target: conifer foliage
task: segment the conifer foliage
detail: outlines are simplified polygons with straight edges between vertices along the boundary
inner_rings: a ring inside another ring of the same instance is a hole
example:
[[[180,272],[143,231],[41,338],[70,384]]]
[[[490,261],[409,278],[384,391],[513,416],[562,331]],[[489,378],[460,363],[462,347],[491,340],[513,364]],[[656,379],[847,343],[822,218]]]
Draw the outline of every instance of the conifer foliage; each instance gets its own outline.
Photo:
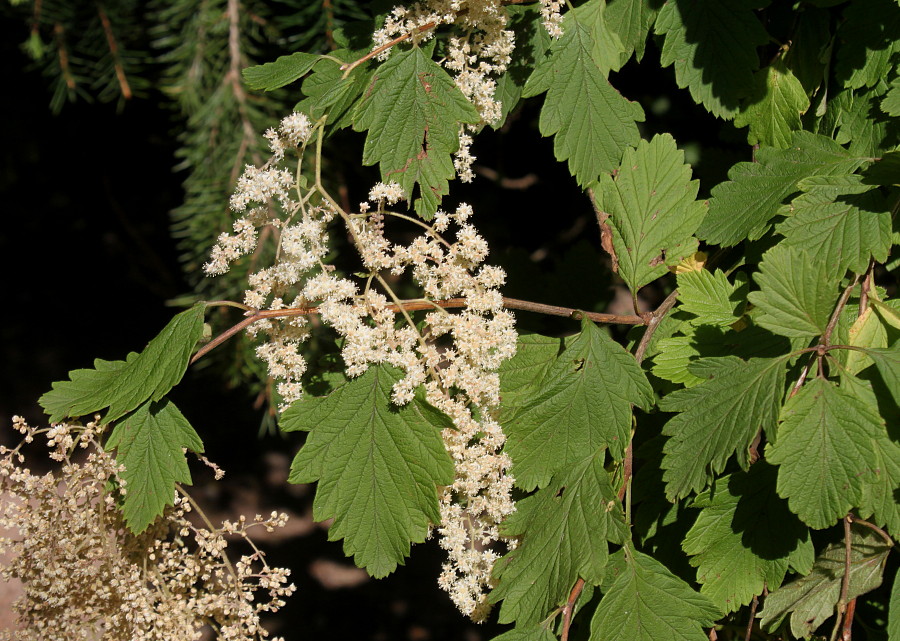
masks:
[[[291,469],[291,482],[316,483],[315,518],[334,519],[328,535],[375,578],[391,573],[430,534],[448,554],[438,582],[465,616],[512,624],[497,641],[713,639],[900,639],[900,582],[895,542],[900,536],[900,319],[894,251],[900,206],[900,4],[892,0],[540,0],[425,0],[413,3],[340,4],[318,42],[281,15],[258,20],[247,2],[227,0],[191,13],[184,2],[156,6],[169,91],[190,121],[183,139],[189,198],[175,218],[192,267],[203,253],[207,276],[243,279],[242,321],[201,347],[205,302],[181,313],[141,352],[73,372],[39,400],[51,421],[73,423],[97,413],[129,491],[115,495],[129,530],[138,535],[171,511],[175,495],[190,478],[184,453],[200,453],[215,431],[193,426],[165,396],[193,362],[244,329],[275,382],[280,429],[308,433]],[[454,181],[477,181],[472,168],[479,134],[488,126],[500,129],[525,101],[539,110],[536,126],[598,220],[595,232],[615,281],[634,303],[628,314],[568,309],[503,297],[506,273],[491,263],[477,222],[500,213],[450,203]],[[694,103],[745,140],[744,155],[717,184],[701,185],[672,132],[647,133],[645,107],[616,88],[637,65],[658,65]],[[338,196],[328,175],[327,149],[338,131],[361,141],[359,164],[374,167],[381,178],[357,206]],[[313,387],[304,351],[323,324],[336,331],[344,371],[320,373]],[[563,337],[516,333],[513,309],[570,316],[574,333]],[[247,53],[265,37],[260,23],[279,29],[278,52],[254,67]],[[204,128],[214,125],[223,132],[206,164],[197,161]],[[334,247],[353,254],[353,271],[333,259]],[[126,72],[127,52],[120,48],[107,63]],[[643,294],[652,289],[660,302],[647,310]],[[199,29],[217,47],[199,47]],[[199,228],[216,231],[198,246]]]

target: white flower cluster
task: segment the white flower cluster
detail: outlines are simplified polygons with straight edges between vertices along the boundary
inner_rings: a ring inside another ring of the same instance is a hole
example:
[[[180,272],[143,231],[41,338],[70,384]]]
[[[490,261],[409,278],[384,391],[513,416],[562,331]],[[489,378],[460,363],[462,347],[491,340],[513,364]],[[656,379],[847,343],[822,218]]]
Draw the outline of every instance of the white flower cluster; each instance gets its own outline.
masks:
[[[22,418],[14,417],[14,426],[28,443],[39,433],[46,433],[51,458],[59,462],[60,470],[36,476],[24,465],[25,459],[20,450],[0,447],[0,527],[19,533],[14,538],[0,539],[0,551],[8,554],[10,560],[0,566],[0,579],[21,579],[25,592],[14,605],[20,629],[0,634],[0,638],[21,641],[199,641],[207,624],[216,625],[219,640],[256,641],[269,637],[260,624],[260,613],[278,610],[295,588],[288,583],[289,570],[269,567],[259,551],[243,557],[233,565],[226,555],[226,533],[245,538],[248,527],[282,528],[287,517],[277,514],[212,530],[195,526],[187,517],[192,505],[178,496],[174,506],[138,537],[131,534],[124,524],[115,493],[127,492],[121,468],[97,439],[103,428],[92,422],[83,427],[61,424],[42,431],[28,426]],[[110,480],[115,480],[119,489],[110,492]]]
[[[412,7],[396,6],[388,17],[383,27],[373,35],[376,48],[399,36],[409,34],[422,40],[432,37],[434,29],[420,31],[425,25],[457,24],[466,36],[450,38],[444,65],[455,74],[456,84],[469,101],[478,109],[484,123],[493,124],[502,118],[502,105],[495,100],[496,82],[494,78],[506,70],[515,44],[513,31],[506,29],[508,17],[501,0],[428,0],[423,3],[415,3]],[[472,164],[476,158],[470,154],[472,139],[469,132],[476,129],[477,125],[461,126],[459,151],[455,154],[454,162],[460,181],[469,182],[473,179]],[[381,54],[382,59],[390,55],[388,50]]]
[[[286,123],[271,136],[273,157],[262,170],[247,168],[231,206],[245,216],[235,223],[235,235],[222,234],[206,271],[221,274],[220,264],[251,250],[258,225],[272,224],[280,233],[276,263],[252,273],[244,301],[250,308],[284,312],[253,324],[249,331],[266,333],[267,339],[256,351],[266,361],[286,406],[302,394],[300,378],[307,367],[298,347],[310,335],[306,312],[312,309],[343,338],[342,355],[348,376],[359,376],[372,364],[387,363],[405,372],[392,391],[392,401],[401,406],[411,401],[417,389],[424,386],[427,400],[452,418],[455,427],[444,431],[445,446],[455,462],[456,481],[441,492],[440,543],[450,554],[439,581],[462,611],[479,620],[489,611],[485,596],[491,584],[491,568],[498,555],[488,547],[500,539],[498,524],[515,509],[511,496],[510,460],[502,451],[505,437],[491,414],[499,404],[499,365],[516,351],[514,317],[505,309],[499,289],[506,277],[500,268],[483,264],[488,254],[488,245],[470,222],[472,207],[462,204],[452,213],[438,211],[430,225],[389,208],[407,197],[397,183],[376,184],[356,215],[340,210],[330,197],[313,198],[316,187],[291,195],[295,179],[275,167],[288,148],[304,145],[303,135],[291,140]],[[369,275],[364,284],[337,276],[325,260],[328,249],[327,224],[340,214]],[[387,218],[407,220],[425,230],[406,244],[392,242],[384,233]],[[399,301],[386,278],[398,278],[407,274],[423,293],[421,300]],[[276,198],[285,218],[267,219],[257,213],[265,198]],[[467,11],[484,24],[497,3],[471,3]],[[408,314],[407,305],[428,309],[421,334]],[[449,299],[456,299],[457,313],[439,305]],[[465,3],[444,3],[456,12]],[[405,316],[407,323],[397,323],[398,315]],[[490,51],[483,37],[478,44]]]
[[[269,129],[266,134],[273,155],[262,169],[248,165],[239,180],[231,202],[231,209],[243,215],[233,224],[234,234],[222,233],[211,253],[211,261],[204,266],[208,275],[219,275],[226,272],[232,262],[256,249],[258,228],[269,225],[279,233],[277,262],[250,275],[244,303],[254,309],[280,310],[306,307],[306,299],[298,294],[299,284],[308,272],[322,266],[322,260],[328,252],[327,226],[335,214],[330,208],[321,206],[311,207],[304,202],[293,173],[277,166],[288,150],[304,146],[311,136],[313,125],[306,115],[295,112],[283,119],[277,129]],[[252,335],[263,331],[270,339],[257,349],[257,355],[267,363],[270,375],[279,382],[277,388],[286,406],[301,396],[300,380],[306,369],[306,363],[297,348],[309,335],[306,317],[299,315],[285,320],[269,320],[254,324],[249,330]],[[271,217],[267,205],[273,199],[278,203],[284,217]]]
[[[565,3],[561,0],[541,0],[541,13],[543,25],[551,37],[558,39],[563,34],[561,9]]]

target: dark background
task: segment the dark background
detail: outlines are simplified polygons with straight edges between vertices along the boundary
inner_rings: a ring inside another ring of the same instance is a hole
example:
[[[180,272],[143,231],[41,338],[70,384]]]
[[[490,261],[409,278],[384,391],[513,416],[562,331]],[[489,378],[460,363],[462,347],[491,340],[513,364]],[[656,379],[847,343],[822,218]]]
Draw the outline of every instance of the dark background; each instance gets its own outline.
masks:
[[[28,32],[21,20],[0,15],[0,111],[0,213],[3,223],[0,244],[3,301],[0,423],[7,425],[15,413],[38,425],[45,420],[35,400],[72,369],[90,367],[94,358],[119,359],[147,343],[177,311],[168,303],[189,291],[169,229],[169,212],[183,199],[182,176],[173,171],[178,125],[157,92],[124,105],[68,103],[59,115],[50,114],[48,84],[19,49]],[[199,373],[191,370],[172,396],[205,440],[208,456],[228,470],[225,483],[212,487],[203,468],[196,469],[197,495],[215,512],[288,510],[296,516],[295,536],[266,544],[272,563],[292,567],[298,589],[272,630],[288,638],[488,640],[503,628],[490,624],[475,626],[462,617],[435,584],[443,554],[433,542],[415,547],[407,565],[383,581],[360,580],[338,544],[327,542],[325,529],[310,524],[310,488],[287,486],[285,468],[298,443],[260,428],[266,409],[253,407],[254,398],[241,390],[230,390],[211,368]],[[486,131],[473,146],[479,176],[473,185],[454,185],[447,207],[466,200],[475,206],[476,220],[495,252],[489,260],[508,268],[508,296],[579,308],[627,312],[616,298],[618,284],[599,248],[599,236],[592,208],[563,165],[553,159],[552,140],[541,138],[537,130],[538,101],[522,107],[500,132]],[[628,98],[640,101],[647,114],[643,136],[669,130],[684,148],[705,193],[734,161],[751,157],[743,136],[694,107],[687,93],[675,88],[671,70],[658,70],[658,52],[651,44],[643,66],[632,63],[610,79]],[[559,334],[578,330],[575,322],[518,313],[520,329]],[[359,202],[377,177],[371,169],[349,167],[345,173],[351,202]],[[345,576],[322,560],[342,566],[356,587],[328,588],[315,576]],[[362,135],[350,133],[337,141],[348,157],[360,158]]]

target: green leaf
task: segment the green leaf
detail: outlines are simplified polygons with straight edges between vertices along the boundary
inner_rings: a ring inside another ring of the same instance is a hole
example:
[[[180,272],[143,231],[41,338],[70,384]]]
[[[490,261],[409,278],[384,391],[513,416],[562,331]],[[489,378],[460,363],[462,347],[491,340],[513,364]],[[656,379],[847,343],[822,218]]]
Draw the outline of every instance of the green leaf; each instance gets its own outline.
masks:
[[[843,20],[837,35],[841,43],[837,53],[836,75],[839,81],[844,87],[854,89],[873,86],[886,77],[894,67],[893,55],[900,50],[900,8],[895,0],[856,0],[847,6],[843,14]]]
[[[138,535],[162,513],[167,505],[174,505],[175,483],[191,484],[191,477],[183,447],[198,453],[204,452],[203,443],[194,429],[173,403],[165,398],[156,402],[146,401],[134,412],[116,424],[106,444],[107,449],[117,449],[116,462],[125,466],[122,478],[127,482],[123,508],[124,516],[130,530]]]
[[[757,153],[755,162],[743,162],[735,164],[728,172],[729,180],[716,185],[712,190],[708,213],[698,232],[698,236],[712,244],[732,246],[747,238],[754,240],[760,238],[768,228],[769,221],[777,212],[783,200],[797,191],[797,181],[815,175],[831,175],[851,173],[862,164],[864,158],[852,156],[842,147],[829,138],[804,131],[794,132],[791,148],[782,150],[762,146]]]
[[[659,352],[653,358],[654,365],[651,370],[655,376],[674,383],[683,384],[687,387],[692,387],[706,380],[689,372],[689,365],[700,356],[699,348],[695,345],[694,336],[674,336],[659,340]]]
[[[521,628],[517,627],[492,639],[492,641],[556,641],[557,637],[552,631],[541,625],[534,625]]]
[[[834,139],[841,144],[848,144],[848,149],[851,154],[865,157],[869,160],[895,149],[900,142],[900,124],[897,120],[886,115],[879,106],[888,89],[886,82],[881,81],[872,88],[856,91],[840,108],[839,127]]]
[[[552,366],[555,362],[563,347],[562,339],[543,336],[538,334],[525,334],[518,337],[516,355],[502,363],[499,369],[501,400],[502,398],[501,415],[511,419],[521,408],[534,398],[545,385],[545,381]]]
[[[888,616],[887,631],[888,641],[900,641],[900,567],[895,574],[888,607]]]
[[[410,543],[424,541],[428,525],[439,521],[437,485],[449,485],[453,478],[453,464],[443,445],[440,430],[453,427],[450,419],[418,397],[400,409],[391,404],[391,388],[403,376],[398,370],[380,364],[321,398],[305,398],[295,402],[282,415],[281,428],[286,431],[304,430],[311,433],[293,461],[289,480],[294,483],[319,482],[313,506],[313,516],[318,521],[335,518],[329,532],[329,541],[344,538],[344,551],[376,578],[387,576],[409,554]]]
[[[510,5],[505,8],[510,17],[508,28],[515,33],[515,48],[511,55],[512,59],[506,70],[496,81],[495,99],[502,104],[502,117],[498,122],[490,124],[493,128],[500,129],[509,114],[520,101],[524,87],[535,66],[544,59],[551,45],[549,34],[543,26],[537,6]]]
[[[690,492],[703,490],[713,475],[722,472],[729,457],[736,452],[738,463],[746,470],[749,465],[749,446],[760,429],[769,432],[775,427],[784,387],[785,358],[742,360],[733,356],[703,359],[690,366],[691,373],[708,379],[697,386],[673,392],[660,401],[660,410],[679,413],[666,423],[662,433],[670,437],[664,447],[663,466],[667,497],[671,500],[687,496]]]
[[[776,629],[789,614],[791,631],[797,637],[810,637],[821,624],[833,614],[840,595],[845,565],[845,543],[841,541],[829,545],[816,560],[810,573],[770,593],[766,598],[764,607],[761,613],[761,626],[771,631]],[[881,584],[885,558],[891,550],[873,531],[853,524],[851,538],[851,561],[848,600],[877,588]]]
[[[780,243],[765,253],[758,272],[753,277],[761,287],[759,291],[750,293],[748,298],[760,311],[754,319],[757,324],[778,334],[789,337],[817,336],[824,333],[837,298],[838,284],[843,273],[837,265],[827,263],[819,255],[812,255],[803,249]]]
[[[363,153],[363,162],[367,165],[378,163],[383,181],[396,181],[412,200],[414,184],[419,183],[420,191],[415,206],[417,213],[427,219],[435,213],[443,195],[449,192],[448,180],[455,175],[452,154],[458,150],[460,124],[479,122],[480,116],[475,108],[464,96],[444,69],[428,57],[420,47],[414,47],[408,50],[396,52],[375,71],[370,85],[356,108],[353,127],[357,131],[368,130]]]
[[[135,409],[147,400],[158,401],[182,379],[195,346],[202,334],[205,303],[199,303],[190,309],[176,315],[142,352],[129,354],[126,361],[111,361],[95,360],[95,369],[72,370],[69,374],[71,380],[54,383],[51,390],[38,400],[52,422],[58,422],[67,417],[78,417],[110,408],[102,421],[109,424]]]
[[[711,626],[719,614],[718,609],[704,596],[694,591],[690,586],[670,572],[666,567],[651,557],[630,548],[624,548],[611,557],[604,588],[604,595],[591,622],[591,641],[657,641],[664,639],[675,641],[706,641],[708,637],[701,628]]]
[[[874,440],[874,456],[872,464],[876,474],[875,482],[864,484],[860,504],[860,517],[872,520],[878,525],[886,528],[895,538],[900,537],[900,444],[886,436]]]
[[[752,4],[742,0],[696,0],[690,3],[670,2],[664,4],[656,21],[655,32],[665,36],[661,54],[661,65],[665,67],[674,64],[676,81],[679,87],[689,89],[693,98],[715,116],[729,120],[737,113],[740,99],[746,96],[753,85],[753,73],[758,67],[757,47],[768,43],[769,37],[754,14]]]
[[[766,460],[779,466],[777,490],[779,495],[788,499],[792,511],[813,529],[830,527],[861,501],[863,484],[875,480],[873,439],[884,438],[883,421],[873,409],[852,394],[828,381],[817,378],[802,387],[798,393],[787,401],[782,411],[776,437],[766,448]]]
[[[314,66],[311,73],[302,83],[302,91],[307,97],[297,105],[297,109],[309,113],[311,117],[318,119],[326,114],[334,129],[341,129],[352,125],[353,108],[361,95],[370,84],[372,73],[367,64],[362,65],[353,70],[346,79],[340,66],[334,60],[321,59]],[[329,54],[342,60],[353,61],[364,55],[366,51],[337,50]]]
[[[746,292],[746,283],[731,284],[724,273],[719,270],[712,272],[705,270],[684,272],[678,275],[679,308],[696,316],[688,321],[694,324],[704,324],[725,327],[734,324],[742,314]]]
[[[894,117],[900,116],[900,76],[891,82],[890,88],[881,103],[882,110],[887,114]]]
[[[653,392],[645,375],[631,354],[585,317],[582,322],[582,332],[572,340],[547,372],[543,391],[522,408],[504,427],[507,434],[506,449],[513,461],[512,472],[518,486],[527,490],[546,485],[554,473],[600,448],[609,448],[613,457],[620,459],[630,438],[632,423],[632,403],[648,410],[653,404]]]
[[[900,340],[891,347],[887,349],[869,349],[865,352],[871,357],[888,389],[892,395],[895,402],[900,406]]]
[[[660,8],[642,0],[615,0],[608,5],[605,12],[605,18],[608,29],[618,35],[624,50],[621,56],[621,65],[627,62],[633,52],[638,62],[643,58],[648,34],[656,19]]]
[[[515,621],[520,625],[536,623],[544,619],[553,607],[565,602],[574,583],[580,577],[592,584],[600,584],[608,556],[608,542],[622,543],[627,532],[622,512],[603,465],[604,455],[601,450],[572,462],[556,475],[547,487],[519,502],[517,512],[507,518],[503,528],[504,535],[521,537],[517,548],[497,562],[493,573],[499,583],[489,596],[492,602],[503,600],[499,617],[501,623]]]
[[[833,192],[840,190],[825,187],[813,189],[794,199],[788,207],[781,211],[791,215],[776,227],[776,231],[786,237],[783,245],[810,248],[814,248],[817,255],[827,264],[833,264],[844,270],[849,269],[857,273],[864,273],[871,257],[881,264],[887,260],[891,245],[891,220],[890,209],[878,192],[845,195]]]
[[[609,70],[618,71],[627,59],[622,61],[622,55],[625,49],[617,33],[609,29],[605,16],[606,4],[605,0],[588,0],[590,1],[576,8],[573,13],[577,22],[588,30],[593,43],[592,54],[593,60],[604,76],[608,76]]]
[[[746,473],[738,473],[717,479],[715,492],[707,490],[694,499],[693,507],[703,508],[681,545],[686,553],[692,556],[690,564],[698,568],[697,581],[702,584],[701,593],[707,596],[725,613],[732,612],[747,604],[766,588],[773,589],[782,583],[790,565],[802,573],[808,572],[813,563],[814,551],[807,529],[775,493],[776,469],[759,461]]]
[[[783,61],[779,59],[767,67],[755,73],[751,92],[742,107],[740,112],[735,115],[734,125],[739,128],[749,126],[748,143],[787,149],[791,144],[793,131],[802,129],[801,116],[809,107],[810,103],[803,85],[785,65]]]
[[[605,76],[592,57],[595,44],[589,30],[569,13],[564,23],[564,35],[554,42],[549,56],[537,64],[524,89],[524,98],[547,92],[540,115],[539,128],[543,136],[554,136],[554,152],[558,161],[568,160],[569,171],[583,187],[595,180],[601,173],[612,172],[619,162],[626,147],[639,144],[640,136],[635,121],[644,121],[643,111],[638,104],[629,101],[610,85]]]
[[[321,60],[321,56],[309,53],[297,52],[290,55],[282,56],[271,62],[242,69],[242,75],[247,86],[251,89],[256,90],[271,91],[287,85],[297,80],[310,71],[317,62]]]
[[[641,140],[636,149],[628,148],[614,177],[605,174],[600,176],[599,187],[595,192],[598,207],[608,214],[613,233],[613,243],[619,262],[619,273],[634,293],[644,285],[667,273],[666,263],[676,262],[695,251],[696,245],[689,242],[706,213],[706,203],[695,200],[699,187],[699,181],[691,181],[691,167],[684,163],[684,155],[669,134],[656,135],[651,142]]]

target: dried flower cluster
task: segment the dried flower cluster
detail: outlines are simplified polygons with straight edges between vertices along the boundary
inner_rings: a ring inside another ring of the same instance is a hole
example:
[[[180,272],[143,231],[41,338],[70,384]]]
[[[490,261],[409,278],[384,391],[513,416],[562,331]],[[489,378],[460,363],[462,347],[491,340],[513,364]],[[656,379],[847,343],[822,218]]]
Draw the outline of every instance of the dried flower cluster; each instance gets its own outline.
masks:
[[[371,364],[386,363],[401,369],[406,375],[393,387],[392,400],[399,405],[407,404],[422,385],[428,401],[454,419],[454,428],[444,431],[445,444],[456,465],[456,481],[441,494],[442,521],[437,531],[450,556],[439,581],[463,612],[480,620],[487,612],[485,593],[490,585],[490,571],[497,556],[488,546],[499,539],[498,523],[513,510],[509,457],[502,453],[504,435],[490,414],[499,404],[499,365],[515,352],[516,336],[513,316],[505,310],[499,288],[506,279],[502,269],[483,264],[489,247],[471,223],[472,207],[462,204],[453,213],[438,211],[430,225],[391,208],[407,197],[396,183],[377,184],[355,214],[344,211],[319,186],[300,187],[301,181],[278,167],[288,149],[296,149],[302,159],[310,133],[305,127],[301,136],[288,136],[289,122],[310,122],[295,113],[268,135],[274,155],[262,169],[247,167],[232,201],[232,208],[243,216],[234,223],[234,234],[222,234],[206,270],[211,274],[222,273],[235,258],[253,250],[260,225],[273,225],[280,233],[276,262],[252,274],[244,302],[251,308],[284,311],[284,316],[267,318],[251,327],[252,333],[267,336],[256,352],[266,360],[286,406],[301,395],[300,378],[307,367],[298,347],[310,334],[304,312],[314,307],[320,319],[343,337],[342,355],[348,376],[360,376]],[[368,275],[361,280],[339,277],[325,261],[328,250],[327,225],[340,216]],[[384,234],[387,219],[418,225],[422,232],[406,244],[394,243]],[[400,301],[388,281],[407,275],[423,294],[414,301]],[[424,331],[420,331],[403,305],[410,303],[435,305],[424,317]],[[279,221],[260,215],[265,199],[275,199],[284,216]],[[452,298],[464,298],[464,307],[456,313],[441,307],[436,302]]]
[[[20,444],[15,450],[0,446],[0,526],[18,532],[18,536],[0,540],[0,552],[10,553],[11,561],[0,568],[0,579],[21,579],[26,592],[14,606],[23,629],[3,637],[23,641],[123,641],[192,641],[201,638],[203,626],[214,626],[220,640],[247,641],[269,637],[259,622],[261,612],[278,610],[295,587],[287,583],[289,570],[269,567],[258,549],[232,565],[226,555],[226,535],[245,537],[249,526],[272,528],[283,526],[287,517],[273,513],[269,519],[258,517],[252,522],[226,523],[219,529],[197,527],[187,516],[193,509],[187,497],[176,497],[175,506],[138,537],[128,532],[117,504],[117,496],[127,491],[120,467],[99,442],[103,427],[91,422],[84,427],[60,424],[47,429],[35,429],[16,416],[14,426],[23,436],[23,444],[43,433],[60,470],[36,476],[25,466]],[[269,598],[257,600],[264,592]]]

